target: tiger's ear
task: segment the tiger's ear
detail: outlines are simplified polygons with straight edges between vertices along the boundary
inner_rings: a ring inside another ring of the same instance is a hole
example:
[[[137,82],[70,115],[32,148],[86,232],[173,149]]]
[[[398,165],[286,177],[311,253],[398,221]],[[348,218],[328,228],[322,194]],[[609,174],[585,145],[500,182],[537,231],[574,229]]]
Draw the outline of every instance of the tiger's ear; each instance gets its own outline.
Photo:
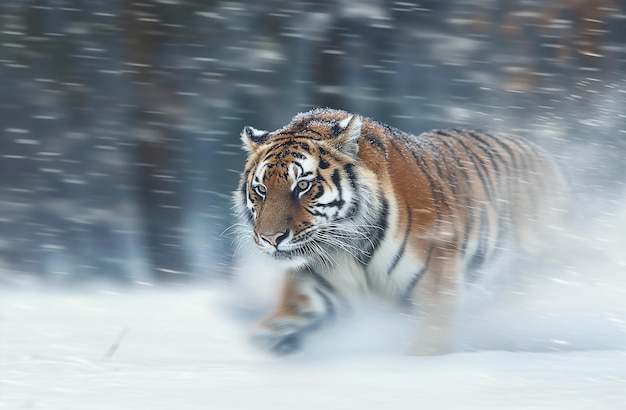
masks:
[[[243,127],[241,134],[241,139],[243,143],[243,149],[251,153],[255,151],[267,138],[271,132],[256,129],[250,126]]]
[[[361,132],[362,121],[360,115],[350,115],[338,123],[339,130],[338,131],[338,135],[335,140],[337,148],[348,155],[356,156],[359,149],[359,139]]]

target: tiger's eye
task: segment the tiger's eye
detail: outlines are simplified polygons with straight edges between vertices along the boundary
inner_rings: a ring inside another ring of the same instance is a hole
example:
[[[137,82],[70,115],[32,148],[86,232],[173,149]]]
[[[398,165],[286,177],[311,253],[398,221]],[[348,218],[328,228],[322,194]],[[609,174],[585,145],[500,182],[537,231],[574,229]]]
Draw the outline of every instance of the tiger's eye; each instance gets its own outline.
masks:
[[[299,190],[303,191],[307,190],[310,186],[310,181],[305,181],[303,180],[298,182],[297,186]]]
[[[256,192],[261,196],[265,196],[265,195],[267,192],[267,188],[263,185],[257,185],[255,188]]]

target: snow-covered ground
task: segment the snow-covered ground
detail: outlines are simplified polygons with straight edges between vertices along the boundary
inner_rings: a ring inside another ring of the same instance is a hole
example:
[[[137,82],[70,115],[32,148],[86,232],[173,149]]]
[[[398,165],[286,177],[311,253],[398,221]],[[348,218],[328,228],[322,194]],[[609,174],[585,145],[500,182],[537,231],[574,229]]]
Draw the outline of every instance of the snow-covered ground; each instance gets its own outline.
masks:
[[[510,408],[624,408],[626,394],[626,288],[590,282],[587,287],[555,281],[553,289],[522,308],[476,310],[460,325],[454,354],[437,357],[408,357],[401,354],[408,340],[407,319],[383,310],[370,312],[329,329],[316,336],[302,352],[287,358],[272,358],[251,350],[246,341],[247,322],[258,313],[245,310],[255,302],[240,299],[247,291],[217,290],[211,286],[201,289],[65,292],[6,291],[1,294],[1,316],[0,409],[323,409]],[[565,303],[549,300],[559,288],[575,290]]]

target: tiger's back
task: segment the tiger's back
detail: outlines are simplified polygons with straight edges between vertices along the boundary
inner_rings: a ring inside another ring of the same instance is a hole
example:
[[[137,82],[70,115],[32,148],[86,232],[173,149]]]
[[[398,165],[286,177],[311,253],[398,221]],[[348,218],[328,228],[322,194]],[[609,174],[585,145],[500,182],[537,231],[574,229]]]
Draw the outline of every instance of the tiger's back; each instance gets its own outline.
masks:
[[[395,302],[414,305],[426,329],[418,334],[417,352],[426,354],[443,352],[452,316],[464,283],[499,253],[499,249],[514,244],[529,245],[534,232],[552,218],[550,211],[559,207],[550,203],[555,184],[560,184],[560,176],[548,156],[534,145],[515,137],[458,129],[433,131],[415,136],[374,121],[337,110],[322,109],[298,115],[286,126],[272,133],[246,128],[242,136],[250,154],[236,201],[239,211],[252,228],[252,235],[261,249],[279,259],[295,262],[288,270],[284,291],[278,309],[261,322],[255,337],[259,344],[273,351],[289,350],[294,338],[338,311],[355,295],[374,294]],[[289,337],[279,335],[286,326],[292,330]]]
[[[393,188],[398,224],[407,227],[401,245],[408,240],[436,243],[454,249],[465,273],[481,268],[497,255],[501,249],[508,246],[529,248],[537,245],[544,227],[554,219],[560,206],[560,188],[562,181],[558,170],[550,158],[535,145],[517,137],[480,131],[453,129],[432,131],[415,136],[385,126],[371,130],[377,134],[378,143],[364,148],[360,157],[374,169],[381,163],[387,164],[386,169],[377,169],[377,175]],[[423,249],[426,244],[414,243],[409,249]]]

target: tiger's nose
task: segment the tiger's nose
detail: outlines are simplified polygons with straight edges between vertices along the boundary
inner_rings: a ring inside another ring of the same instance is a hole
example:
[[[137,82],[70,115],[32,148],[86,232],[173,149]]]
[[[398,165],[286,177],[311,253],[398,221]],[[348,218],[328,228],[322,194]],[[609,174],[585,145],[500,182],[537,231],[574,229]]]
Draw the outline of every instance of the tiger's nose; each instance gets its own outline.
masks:
[[[281,232],[270,232],[264,233],[259,235],[261,239],[262,239],[272,245],[277,247],[282,241],[288,237],[289,233],[289,229],[285,230],[287,231]]]

